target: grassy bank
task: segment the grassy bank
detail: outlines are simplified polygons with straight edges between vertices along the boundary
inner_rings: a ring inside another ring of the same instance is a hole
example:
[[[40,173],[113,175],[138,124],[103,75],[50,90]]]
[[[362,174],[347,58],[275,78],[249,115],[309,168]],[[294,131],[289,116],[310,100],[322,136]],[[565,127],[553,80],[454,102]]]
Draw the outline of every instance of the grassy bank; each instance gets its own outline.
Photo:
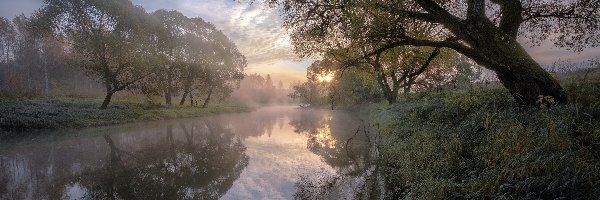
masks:
[[[567,86],[572,103],[568,105],[553,105],[536,108],[521,108],[516,105],[508,93],[503,90],[481,90],[464,92],[426,93],[404,96],[394,105],[373,105],[369,108],[371,119],[381,127],[380,153],[381,157],[380,164],[390,199],[446,199],[451,198],[468,199],[595,199],[600,196],[600,83]],[[552,101],[541,97],[542,101]]]
[[[134,122],[181,118],[202,116],[221,113],[242,112],[249,111],[248,107],[237,104],[209,104],[207,108],[191,107],[178,107],[180,106],[167,107],[152,103],[135,100],[116,100],[112,102],[108,109],[103,110],[97,109],[101,103],[101,99],[83,98],[62,98],[55,98],[21,99],[0,100],[0,133],[11,133],[44,129],[78,128],[118,124]]]

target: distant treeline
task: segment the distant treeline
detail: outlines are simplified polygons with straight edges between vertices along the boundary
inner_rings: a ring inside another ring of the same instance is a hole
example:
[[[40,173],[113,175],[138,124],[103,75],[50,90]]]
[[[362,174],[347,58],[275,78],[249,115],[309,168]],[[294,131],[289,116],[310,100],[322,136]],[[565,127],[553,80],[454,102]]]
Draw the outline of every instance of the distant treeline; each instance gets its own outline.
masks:
[[[167,105],[173,104],[173,97],[180,97],[179,104],[183,105],[189,99],[190,105],[197,105],[199,101],[194,101],[193,97],[203,97],[203,107],[215,96],[224,97],[230,95],[244,77],[243,71],[247,64],[245,56],[240,53],[234,43],[212,24],[200,18],[189,18],[176,11],[158,10],[150,13],[126,0],[97,1],[93,0],[48,0],[44,6],[29,17],[21,15],[11,21],[0,17],[0,96],[71,95],[97,92],[100,88],[106,96],[101,108],[106,108],[114,94],[120,91],[128,91],[149,96],[163,96]]]
[[[276,85],[269,74],[263,76],[259,74],[249,74],[241,81],[239,89],[234,91],[232,95],[232,98],[239,101],[243,101],[245,105],[251,104],[260,105],[289,104],[292,100],[287,96],[290,91],[289,88],[285,87],[282,81],[278,81]]]

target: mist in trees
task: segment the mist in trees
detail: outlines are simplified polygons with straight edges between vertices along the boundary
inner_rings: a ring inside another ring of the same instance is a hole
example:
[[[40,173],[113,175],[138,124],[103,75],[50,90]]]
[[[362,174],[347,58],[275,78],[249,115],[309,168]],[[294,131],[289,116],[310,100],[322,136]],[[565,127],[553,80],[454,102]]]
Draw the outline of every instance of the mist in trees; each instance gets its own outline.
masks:
[[[99,90],[104,90],[104,100],[100,108],[107,108],[116,93],[124,91],[149,96],[163,96],[166,105],[173,105],[173,98],[177,97],[181,106],[189,101],[189,105],[206,107],[215,97],[228,97],[244,77],[243,71],[247,64],[245,56],[241,54],[233,42],[212,24],[200,18],[189,18],[176,11],[158,10],[150,13],[126,0],[97,1],[93,0],[46,0],[44,6],[29,17],[21,15],[11,21],[4,18],[0,18],[0,77],[2,96],[45,95],[98,94]]]
[[[271,78],[270,74],[264,75],[265,76],[258,74],[248,74],[240,83],[240,87],[236,90],[231,95],[234,100],[240,101],[247,105],[256,105],[260,106],[269,105],[276,105],[291,104],[291,99],[287,95],[290,90],[283,84],[281,80],[275,81]]]
[[[81,71],[73,70],[72,66],[68,59],[68,44],[63,41],[56,40],[52,37],[36,35],[32,30],[27,27],[28,17],[21,15],[11,20],[0,17],[0,92],[1,96],[26,96],[49,95],[60,93],[66,95],[71,95],[78,91],[82,95],[94,92],[97,87],[95,82],[87,78]]]

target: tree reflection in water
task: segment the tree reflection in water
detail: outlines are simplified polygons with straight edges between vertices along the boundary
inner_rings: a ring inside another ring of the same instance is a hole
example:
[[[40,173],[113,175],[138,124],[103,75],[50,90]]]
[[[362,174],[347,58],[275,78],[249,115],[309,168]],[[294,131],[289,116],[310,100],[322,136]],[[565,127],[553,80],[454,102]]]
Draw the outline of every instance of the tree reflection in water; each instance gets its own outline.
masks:
[[[65,141],[64,145],[69,147],[69,152],[74,152],[71,157],[61,157],[60,161],[44,163],[37,160],[45,160],[33,156],[49,149],[41,148],[26,156],[4,157],[0,163],[4,170],[0,170],[0,177],[9,177],[10,181],[0,181],[0,198],[15,199],[217,199],[226,193],[247,165],[249,159],[245,152],[246,148],[238,137],[219,123],[207,119],[183,124],[171,123],[137,133],[115,134],[108,134],[98,137],[77,139],[78,146]],[[22,177],[30,180],[34,185],[27,186],[20,184]],[[40,172],[52,174],[41,176]],[[51,166],[60,166],[61,170]],[[25,163],[16,165],[10,163]]]
[[[173,199],[262,198],[275,197],[286,198],[294,194],[298,198],[321,199],[339,199],[362,198],[371,190],[374,171],[372,163],[373,158],[367,135],[361,122],[349,113],[338,111],[297,109],[293,107],[271,107],[248,113],[216,116],[204,118],[146,123],[74,131],[72,135],[50,134],[32,141],[0,146],[0,199]],[[324,174],[314,174],[320,170]],[[253,160],[251,165],[249,155]]]
[[[148,145],[141,149],[134,152],[123,151],[115,144],[109,135],[103,136],[110,148],[110,153],[106,164],[103,168],[90,171],[84,171],[80,179],[73,180],[73,184],[78,184],[86,193],[85,197],[95,199],[217,199],[225,193],[239,176],[242,170],[248,163],[248,157],[244,154],[245,148],[239,139],[235,138],[233,134],[215,124],[209,123],[204,123],[199,127],[194,124],[188,127],[180,125],[185,139],[178,139],[174,137],[172,125],[168,125],[166,131],[166,138],[157,144]]]
[[[301,112],[297,118],[291,120],[290,125],[293,126],[296,133],[302,134],[308,136],[307,148],[312,152],[320,156],[323,161],[336,169],[337,174],[311,174],[301,175],[300,180],[297,184],[297,193],[294,195],[296,199],[367,199],[375,197],[378,190],[377,174],[375,173],[374,156],[374,152],[371,143],[369,128],[357,119],[348,113],[342,112],[315,111],[311,112]]]

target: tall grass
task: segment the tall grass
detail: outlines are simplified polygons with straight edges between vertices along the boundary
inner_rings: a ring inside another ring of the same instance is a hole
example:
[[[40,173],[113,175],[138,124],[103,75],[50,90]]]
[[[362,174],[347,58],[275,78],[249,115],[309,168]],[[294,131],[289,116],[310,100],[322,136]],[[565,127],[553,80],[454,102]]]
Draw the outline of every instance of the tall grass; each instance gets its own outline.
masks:
[[[390,106],[380,105],[371,108],[371,115],[374,121],[381,123],[380,164],[386,184],[388,199],[445,199],[449,198],[470,199],[594,199],[600,197],[600,83],[588,80],[585,84],[573,83],[566,87],[571,97],[571,104],[561,105],[545,104],[535,108],[523,108],[516,105],[508,93],[503,90],[483,90],[460,92],[425,93],[402,96],[398,103]]]

